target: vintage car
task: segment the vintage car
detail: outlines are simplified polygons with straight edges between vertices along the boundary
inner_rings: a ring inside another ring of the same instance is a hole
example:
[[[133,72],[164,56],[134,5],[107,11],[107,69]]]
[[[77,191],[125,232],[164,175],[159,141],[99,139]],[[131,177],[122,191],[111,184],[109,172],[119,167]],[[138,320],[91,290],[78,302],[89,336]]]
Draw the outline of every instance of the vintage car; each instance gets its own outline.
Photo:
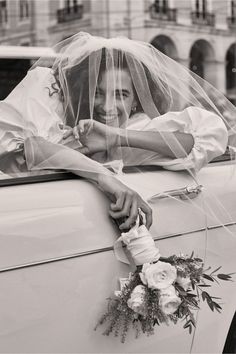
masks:
[[[54,173],[39,176],[1,179],[0,193],[0,353],[181,353],[210,353],[235,352],[236,344],[235,333],[236,283],[229,281],[211,284],[211,294],[222,299],[222,313],[212,312],[204,301],[201,305],[201,309],[196,313],[197,325],[191,335],[183,326],[183,321],[176,324],[156,326],[154,335],[148,336],[142,334],[136,339],[132,331],[128,334],[125,344],[112,335],[104,337],[102,327],[95,328],[98,320],[107,307],[107,299],[118,289],[119,277],[126,277],[130,270],[129,265],[119,262],[114,255],[113,246],[120,234],[119,228],[108,216],[108,201],[104,194],[89,182],[66,173]],[[205,260],[205,265],[214,268],[222,266],[222,272],[229,273],[236,271],[236,260],[235,256],[236,244],[236,170],[232,163],[223,161],[211,163],[198,174],[198,185],[187,172],[172,172],[157,168],[147,168],[138,174],[132,169],[120,177],[123,181],[134,188],[147,199],[151,199],[154,220],[151,232],[162,255],[194,253]],[[209,212],[203,213],[203,204]],[[222,211],[224,208],[232,213]]]

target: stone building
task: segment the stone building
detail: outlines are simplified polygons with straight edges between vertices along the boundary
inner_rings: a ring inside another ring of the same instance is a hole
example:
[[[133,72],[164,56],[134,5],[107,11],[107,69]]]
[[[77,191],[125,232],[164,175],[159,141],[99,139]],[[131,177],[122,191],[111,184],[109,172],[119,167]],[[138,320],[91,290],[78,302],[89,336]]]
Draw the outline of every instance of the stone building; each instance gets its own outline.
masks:
[[[79,31],[84,31],[108,37],[118,35],[125,35],[131,38],[147,41],[172,58],[182,63],[220,89],[232,102],[236,105],[236,0],[7,0],[0,0],[0,45],[49,46]]]

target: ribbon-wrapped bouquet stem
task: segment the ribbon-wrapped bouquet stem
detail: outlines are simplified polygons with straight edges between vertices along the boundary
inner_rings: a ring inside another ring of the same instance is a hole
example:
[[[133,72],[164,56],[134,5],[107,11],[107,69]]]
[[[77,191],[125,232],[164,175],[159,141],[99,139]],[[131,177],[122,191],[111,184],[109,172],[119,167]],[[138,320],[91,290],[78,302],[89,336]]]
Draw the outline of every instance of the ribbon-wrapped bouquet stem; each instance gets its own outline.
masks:
[[[121,288],[120,291],[115,291],[115,296],[109,299],[109,304],[107,312],[102,316],[98,324],[107,326],[103,334],[108,335],[112,333],[116,336],[120,336],[122,342],[125,342],[127,333],[131,328],[135,329],[136,337],[142,332],[149,335],[154,333],[154,326],[164,323],[176,323],[181,319],[184,323],[184,327],[191,333],[196,324],[195,315],[196,310],[200,309],[200,301],[206,301],[212,311],[221,311],[220,298],[211,296],[206,290],[210,286],[209,282],[218,282],[218,280],[230,280],[233,273],[227,274],[223,274],[219,273],[221,266],[211,272],[211,268],[204,270],[204,263],[202,259],[195,257],[193,253],[189,256],[185,255],[173,255],[167,258],[161,257],[160,253],[150,233],[144,225],[139,225],[139,220],[135,226],[128,233],[122,233],[115,246],[115,250],[120,260],[124,261],[124,254],[119,244],[121,242],[125,245],[136,267],[135,271],[129,274],[128,278],[124,278],[120,279]]]

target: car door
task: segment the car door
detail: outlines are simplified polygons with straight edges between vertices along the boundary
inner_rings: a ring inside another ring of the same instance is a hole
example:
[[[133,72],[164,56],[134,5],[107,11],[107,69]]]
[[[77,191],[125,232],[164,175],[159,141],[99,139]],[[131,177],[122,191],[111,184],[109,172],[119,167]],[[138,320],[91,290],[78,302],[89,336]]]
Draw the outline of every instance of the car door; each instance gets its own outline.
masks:
[[[119,277],[126,277],[131,269],[129,265],[119,262],[114,255],[113,246],[120,234],[116,224],[108,217],[108,202],[104,195],[88,182],[80,179],[68,180],[11,186],[0,188],[1,205],[0,210],[0,274],[1,282],[0,301],[1,305],[0,342],[1,352],[49,352],[106,353],[119,352],[147,353],[218,352],[222,351],[230,323],[235,310],[235,286],[229,283],[213,287],[214,295],[222,296],[224,304],[223,315],[213,313],[203,304],[202,308],[197,314],[197,328],[190,336],[181,322],[175,325],[157,327],[153,336],[147,337],[143,334],[136,340],[131,330],[124,345],[118,338],[102,336],[104,328],[93,329],[106,309],[108,297],[119,288]],[[178,196],[189,192],[186,187],[197,186],[192,176],[185,172],[178,173],[160,170],[146,171],[141,174],[131,172],[119,177],[126,183],[134,188],[152,204],[154,220],[151,232],[162,255],[194,252],[205,260],[207,265],[215,267],[222,265],[227,273],[234,270],[235,239],[232,232],[227,232],[233,225],[223,227],[217,223],[217,219],[206,217],[203,206],[204,200],[208,198],[214,208],[215,204],[208,194],[208,189],[213,188],[216,194],[221,193],[221,201],[229,207],[233,201],[228,199],[229,191],[234,191],[233,184],[227,186],[226,195],[217,187],[223,184],[219,179],[212,187],[212,175],[214,167],[210,167],[199,174],[199,181],[203,186],[202,191],[182,199]],[[217,167],[218,177],[222,168]],[[208,342],[202,340],[203,336],[208,338]],[[226,217],[225,224],[230,222]],[[216,341],[214,333],[218,334]]]

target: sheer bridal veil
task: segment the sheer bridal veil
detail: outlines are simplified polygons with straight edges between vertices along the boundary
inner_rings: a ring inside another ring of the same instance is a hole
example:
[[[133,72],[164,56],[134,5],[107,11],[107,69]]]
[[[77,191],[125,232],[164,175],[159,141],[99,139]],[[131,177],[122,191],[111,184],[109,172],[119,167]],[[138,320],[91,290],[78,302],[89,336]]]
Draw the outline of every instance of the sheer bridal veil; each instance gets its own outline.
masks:
[[[196,125],[202,125],[202,130],[219,124],[219,116],[223,124],[227,127],[230,149],[233,154],[236,145],[235,132],[236,108],[218,90],[183,66],[169,58],[147,43],[139,41],[130,40],[124,37],[118,37],[109,39],[93,36],[87,33],[81,32],[57,44],[54,48],[56,54],[51,71],[44,75],[44,83],[52,100],[56,99],[61,103],[60,118],[65,128],[74,127],[83,119],[98,120],[106,125],[131,129],[146,130],[157,130],[155,123],[159,116],[172,112],[182,112],[190,107],[199,108],[193,112],[185,111],[187,115],[193,115],[195,125],[191,126],[192,116],[188,121],[190,134],[194,131]],[[134,150],[120,147],[116,143],[116,149],[107,149],[105,154],[96,154],[91,157],[101,163],[108,163],[120,161],[122,165],[150,165],[157,159],[152,152],[140,153],[139,158],[135,158]],[[181,126],[170,123],[171,128],[160,127],[159,131],[168,130],[170,134],[159,133],[176,159],[182,158],[183,169],[192,170],[198,170],[216,155],[203,156],[199,165],[190,164],[187,158],[187,154],[177,139],[171,132],[181,130]],[[96,108],[97,99],[106,99],[104,92],[98,88],[104,71],[111,73],[104,78],[109,84],[109,89],[113,92],[110,105],[117,108],[121,103],[126,111],[121,117],[118,111],[113,109],[112,113],[105,114]],[[125,103],[125,94],[122,90],[124,71],[130,79],[135,98],[135,103],[130,112]],[[109,148],[111,137],[107,128],[106,139]],[[40,67],[41,59],[32,68]],[[217,146],[217,139],[209,143]],[[208,115],[203,113],[201,109],[208,111]],[[224,137],[217,136],[218,141]],[[37,98],[40,99],[40,91]]]

